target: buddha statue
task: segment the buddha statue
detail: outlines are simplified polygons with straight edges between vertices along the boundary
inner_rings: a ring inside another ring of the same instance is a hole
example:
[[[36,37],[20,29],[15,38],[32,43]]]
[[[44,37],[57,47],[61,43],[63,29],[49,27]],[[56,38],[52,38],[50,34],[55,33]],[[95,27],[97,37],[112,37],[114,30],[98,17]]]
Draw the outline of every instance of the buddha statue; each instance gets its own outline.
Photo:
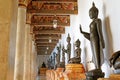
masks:
[[[57,46],[57,52],[56,56],[57,64],[61,63],[60,62],[60,47]]]
[[[110,62],[110,66],[113,66],[115,70],[119,70],[118,69],[120,70],[120,51],[118,51],[114,53],[109,60]]]
[[[43,61],[41,68],[46,68],[46,65]]]
[[[70,59],[69,62],[69,63],[80,64],[81,60],[81,50],[80,46],[81,42],[80,43],[79,38],[75,43],[76,48],[75,51],[76,56]]]
[[[95,64],[96,69],[89,71],[86,73],[87,79],[88,80],[97,80],[99,78],[104,77],[104,74],[101,69],[101,65],[103,64],[103,58],[104,60],[103,54],[103,50],[105,47],[104,41],[102,33],[102,26],[101,19],[98,18],[98,12],[99,12],[97,8],[96,9],[94,2],[93,5],[91,9],[89,11],[89,15],[92,20],[92,21],[89,26],[90,30],[90,33],[82,31],[81,25],[80,27],[80,31],[83,35],[84,37],[90,41],[92,50],[94,64]]]
[[[67,45],[67,49],[64,49],[64,52],[67,53],[67,56],[68,62],[71,56],[71,42],[70,44],[71,39],[69,33],[67,39],[68,44]]]
[[[80,27],[80,31],[83,35],[84,37],[90,41],[93,55],[93,60],[96,67],[96,69],[100,69],[103,62],[102,58],[103,59],[102,55],[103,57],[103,50],[105,47],[104,41],[102,33],[102,26],[101,19],[98,18],[98,9],[96,8],[94,2],[93,5],[91,9],[89,11],[89,15],[92,20],[92,21],[89,26],[90,28],[90,33],[89,33],[82,31],[81,25]]]
[[[62,62],[60,62],[60,49],[58,49],[59,55],[58,59],[59,61],[58,60],[59,64],[58,62],[56,66],[58,68],[65,68],[65,57],[64,46],[62,49]]]
[[[65,62],[65,56],[64,47],[63,45],[62,52],[62,62],[66,63]]]

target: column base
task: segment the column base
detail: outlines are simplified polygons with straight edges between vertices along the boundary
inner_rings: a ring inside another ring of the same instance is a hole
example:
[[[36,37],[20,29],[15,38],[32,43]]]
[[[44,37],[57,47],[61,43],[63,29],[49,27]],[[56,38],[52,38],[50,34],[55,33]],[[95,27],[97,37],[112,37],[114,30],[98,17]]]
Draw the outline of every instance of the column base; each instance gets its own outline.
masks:
[[[105,74],[103,73],[101,69],[97,69],[89,71],[86,73],[86,80],[97,80],[99,78],[103,78]]]

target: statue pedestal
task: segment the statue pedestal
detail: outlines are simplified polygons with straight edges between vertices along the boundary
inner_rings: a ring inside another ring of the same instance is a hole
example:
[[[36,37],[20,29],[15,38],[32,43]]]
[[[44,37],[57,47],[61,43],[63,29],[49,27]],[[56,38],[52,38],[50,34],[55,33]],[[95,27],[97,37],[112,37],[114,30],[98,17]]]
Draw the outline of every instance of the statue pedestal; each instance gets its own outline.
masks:
[[[51,70],[47,70],[46,73],[46,80],[52,80],[51,77]]]
[[[52,72],[50,73],[51,75],[51,80],[55,80],[55,70],[54,69],[50,71]]]
[[[110,80],[120,80],[120,74],[111,74],[110,76]]]
[[[104,76],[104,74],[101,69],[93,69],[95,70],[88,71],[86,74],[86,80],[97,80],[99,78],[103,78]]]
[[[55,70],[47,70],[46,73],[46,80],[55,80]]]
[[[64,80],[64,78],[63,74],[64,68],[57,68],[55,71],[55,80]]]
[[[46,72],[47,68],[40,68],[40,76],[45,76],[46,74]]]
[[[81,80],[86,78],[85,74],[85,70],[82,64],[67,64],[66,67],[66,69],[64,73],[63,74],[64,76],[64,80]]]

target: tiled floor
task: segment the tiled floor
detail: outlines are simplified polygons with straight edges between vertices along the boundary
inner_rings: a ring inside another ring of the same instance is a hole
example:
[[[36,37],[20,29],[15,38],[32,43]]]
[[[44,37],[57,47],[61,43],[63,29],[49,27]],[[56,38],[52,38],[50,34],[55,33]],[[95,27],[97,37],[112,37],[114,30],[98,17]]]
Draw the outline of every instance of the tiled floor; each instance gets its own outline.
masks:
[[[39,76],[38,75],[37,80],[46,80],[46,76]]]

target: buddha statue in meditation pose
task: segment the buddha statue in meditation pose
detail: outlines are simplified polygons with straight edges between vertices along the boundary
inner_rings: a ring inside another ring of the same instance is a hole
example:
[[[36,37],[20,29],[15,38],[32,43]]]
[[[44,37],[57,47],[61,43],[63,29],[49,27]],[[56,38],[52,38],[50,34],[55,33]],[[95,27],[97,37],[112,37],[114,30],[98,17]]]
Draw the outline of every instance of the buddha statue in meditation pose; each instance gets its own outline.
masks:
[[[76,48],[75,51],[76,56],[70,59],[69,62],[70,63],[80,64],[81,60],[81,50],[80,46],[81,42],[80,43],[79,38],[75,43]]]

